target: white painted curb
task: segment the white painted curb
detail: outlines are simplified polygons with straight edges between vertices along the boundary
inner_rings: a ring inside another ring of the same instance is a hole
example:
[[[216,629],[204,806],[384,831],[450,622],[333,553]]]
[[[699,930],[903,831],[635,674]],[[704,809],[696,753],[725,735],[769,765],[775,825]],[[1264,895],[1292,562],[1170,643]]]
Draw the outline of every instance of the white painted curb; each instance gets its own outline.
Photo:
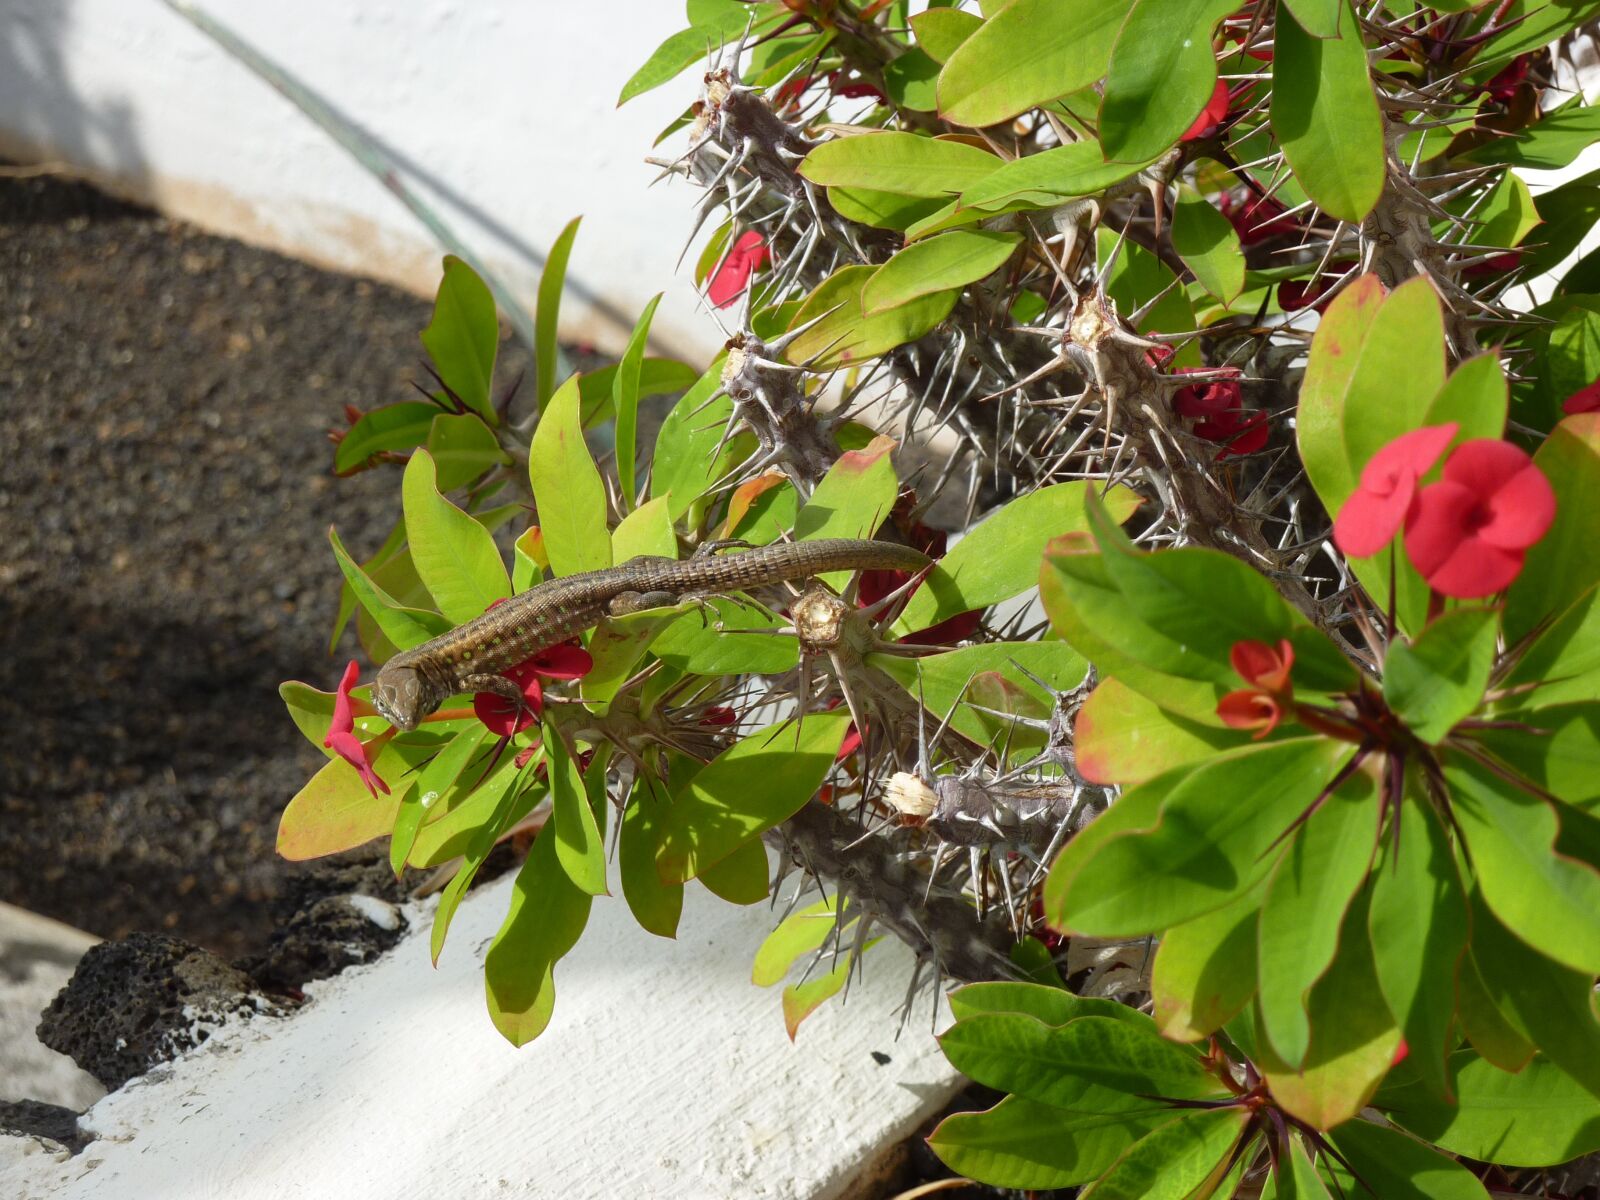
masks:
[[[437,971],[427,964],[431,905],[408,910],[413,931],[383,959],[308,988],[314,1001],[293,1017],[233,1024],[181,1059],[96,1103],[82,1122],[97,1138],[78,1156],[58,1163],[43,1154],[0,1153],[0,1194],[14,1200],[296,1200],[391,1200],[396,1196],[827,1200],[845,1195],[960,1086],[930,1034],[927,1007],[894,1039],[912,956],[890,939],[871,952],[843,1007],[833,1000],[809,1019],[792,1046],[784,1031],[777,992],[749,983],[751,955],[776,918],[765,905],[739,909],[690,887],[676,943],[639,930],[620,897],[598,899],[579,947],[556,968],[557,1004],[549,1030],[519,1051],[500,1039],[485,1010],[481,960],[510,900],[510,875],[470,896],[457,914]]]

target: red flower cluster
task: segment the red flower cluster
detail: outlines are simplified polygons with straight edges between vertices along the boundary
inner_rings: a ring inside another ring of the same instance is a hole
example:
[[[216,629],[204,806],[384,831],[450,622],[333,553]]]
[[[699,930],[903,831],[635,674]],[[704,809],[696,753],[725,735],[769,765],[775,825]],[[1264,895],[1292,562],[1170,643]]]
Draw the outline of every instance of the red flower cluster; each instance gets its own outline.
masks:
[[[1241,372],[1234,368],[1179,368],[1178,374],[1202,373],[1227,376],[1185,386],[1174,393],[1172,403],[1176,415],[1193,422],[1192,429],[1197,437],[1223,445],[1218,458],[1249,454],[1260,450],[1268,441],[1269,431],[1265,412],[1245,410],[1242,405]]]
[[[593,668],[593,660],[589,653],[573,641],[542,650],[526,661],[502,674],[519,685],[523,696],[523,704],[515,705],[506,697],[493,693],[482,692],[474,694],[473,713],[491,732],[503,737],[509,737],[525,729],[541,717],[543,700],[541,679],[570,680],[581,678]]]
[[[982,610],[973,610],[957,614],[931,627],[910,633],[900,639],[903,643],[921,645],[946,645],[962,641],[973,633],[981,622]],[[910,580],[912,572],[878,569],[862,572],[857,592],[857,602],[860,607],[870,607],[894,592]],[[936,559],[942,557],[947,549],[947,534],[919,522],[904,523],[897,521],[911,546]]]
[[[1219,209],[1234,227],[1243,245],[1249,246],[1294,233],[1299,229],[1298,223],[1281,203],[1270,197],[1259,197],[1246,188],[1222,192]]]
[[[350,660],[336,692],[334,711],[329,731],[323,742],[324,747],[332,750],[356,769],[372,795],[376,796],[379,790],[386,794],[390,792],[389,785],[376,774],[367,753],[367,748],[355,734],[352,700],[350,693],[359,678],[359,668],[356,660]]]
[[[1499,439],[1475,439],[1457,446],[1446,459],[1439,482],[1418,486],[1459,429],[1455,423],[1418,429],[1398,438],[1374,455],[1363,471],[1359,486],[1339,514],[1334,527],[1334,542],[1347,556],[1362,557],[1379,552],[1404,527],[1406,555],[1435,592],[1467,600],[1492,595],[1506,588],[1520,572],[1528,549],[1544,535],[1554,519],[1556,504],[1553,488],[1531,458],[1519,447]]]
[[[1218,702],[1217,713],[1226,726],[1236,729],[1255,729],[1254,740],[1260,740],[1270,734],[1293,705],[1293,690],[1290,675],[1294,658],[1293,647],[1286,638],[1275,647],[1253,640],[1235,643],[1230,653],[1230,662],[1235,672],[1253,686],[1228,693]]]
[[[771,261],[771,253],[762,234],[753,230],[747,230],[738,237],[722,260],[713,271],[708,282],[707,295],[713,306],[720,309],[732,305],[745,290],[753,274]]]

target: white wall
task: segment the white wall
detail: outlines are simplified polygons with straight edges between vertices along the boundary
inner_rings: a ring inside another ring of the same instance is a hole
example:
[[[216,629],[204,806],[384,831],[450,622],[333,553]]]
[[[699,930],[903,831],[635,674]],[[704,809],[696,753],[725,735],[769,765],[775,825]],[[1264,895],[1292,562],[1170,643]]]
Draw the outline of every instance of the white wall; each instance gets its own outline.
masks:
[[[619,88],[661,40],[686,24],[680,0],[224,0],[197,3],[382,142],[443,217],[531,303],[546,249],[571,216],[584,214],[563,307],[564,335],[618,350],[649,296],[668,290],[655,322],[657,348],[702,356],[722,341],[716,327],[696,306],[687,271],[675,272],[695,193],[683,185],[647,186],[657,172],[643,162],[657,133],[695,98],[696,72],[616,110]],[[404,206],[290,103],[158,0],[0,0],[0,152],[30,160],[59,158],[196,224],[332,266],[432,293],[441,252]]]

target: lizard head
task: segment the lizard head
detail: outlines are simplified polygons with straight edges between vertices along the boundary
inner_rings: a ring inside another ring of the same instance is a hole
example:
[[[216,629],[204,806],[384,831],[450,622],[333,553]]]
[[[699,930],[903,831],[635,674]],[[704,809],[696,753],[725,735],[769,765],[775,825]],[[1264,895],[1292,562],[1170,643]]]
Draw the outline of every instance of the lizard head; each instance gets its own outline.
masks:
[[[380,668],[371,690],[372,704],[379,714],[398,730],[405,732],[414,729],[428,710],[429,690],[423,677],[415,667],[391,662]]]

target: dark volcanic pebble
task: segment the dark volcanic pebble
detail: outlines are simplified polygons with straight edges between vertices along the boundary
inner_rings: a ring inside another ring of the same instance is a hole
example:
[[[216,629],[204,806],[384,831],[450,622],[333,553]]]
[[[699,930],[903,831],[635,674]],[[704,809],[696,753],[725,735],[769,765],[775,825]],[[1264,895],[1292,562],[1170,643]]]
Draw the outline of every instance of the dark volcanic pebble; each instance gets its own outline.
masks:
[[[341,424],[346,403],[365,409],[412,397],[430,303],[389,287],[327,272],[169,221],[68,180],[0,179],[0,898],[111,938],[137,930],[167,930],[233,959],[267,949],[273,904],[301,869],[275,857],[275,826],[283,805],[323,759],[291,726],[275,690],[291,677],[331,688],[354,645],[349,636],[334,659],[326,651],[340,580],[325,537],[331,522],[358,556],[376,549],[399,511],[399,471],[391,468],[335,480],[326,430]],[[508,382],[527,359],[505,344],[499,378]]]
[[[205,1040],[214,1028],[230,1017],[272,1010],[272,1006],[254,992],[251,978],[207,951],[165,934],[135,934],[124,940],[97,944],[85,954],[72,978],[42,1015],[37,1034],[45,1045],[69,1056],[110,1090]]]

